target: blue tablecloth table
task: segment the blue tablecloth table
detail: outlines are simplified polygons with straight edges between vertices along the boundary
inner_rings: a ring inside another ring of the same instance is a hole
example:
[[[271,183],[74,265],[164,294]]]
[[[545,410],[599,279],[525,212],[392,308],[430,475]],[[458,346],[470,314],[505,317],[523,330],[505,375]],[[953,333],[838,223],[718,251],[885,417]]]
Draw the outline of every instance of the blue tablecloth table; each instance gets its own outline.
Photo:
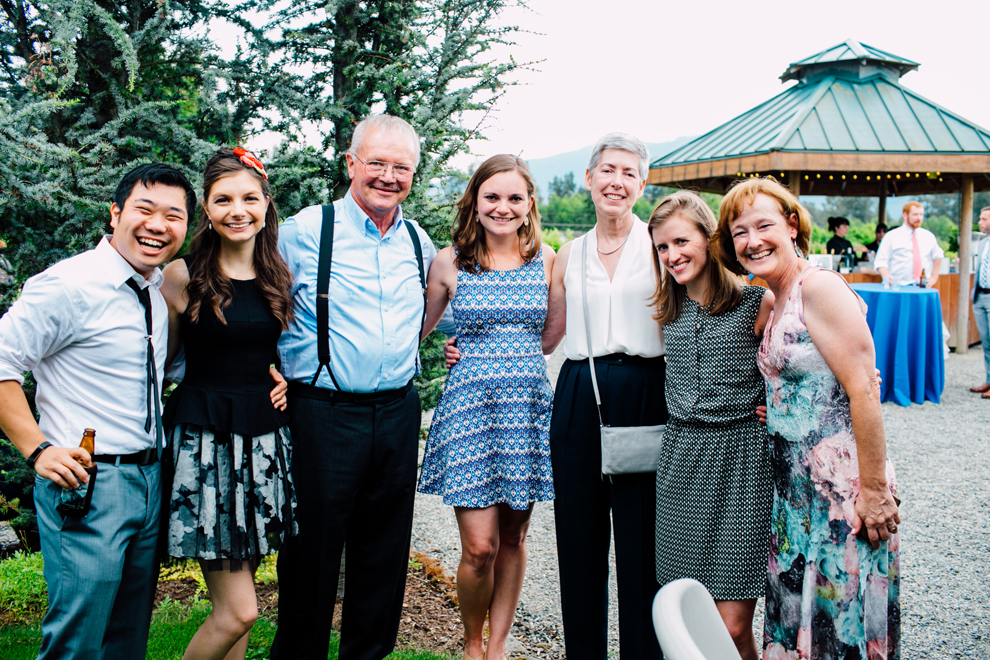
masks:
[[[945,381],[941,304],[938,291],[912,286],[887,289],[882,284],[861,283],[850,285],[868,304],[867,321],[875,342],[877,366],[881,373],[881,401],[892,401],[904,406],[929,400],[939,404]]]

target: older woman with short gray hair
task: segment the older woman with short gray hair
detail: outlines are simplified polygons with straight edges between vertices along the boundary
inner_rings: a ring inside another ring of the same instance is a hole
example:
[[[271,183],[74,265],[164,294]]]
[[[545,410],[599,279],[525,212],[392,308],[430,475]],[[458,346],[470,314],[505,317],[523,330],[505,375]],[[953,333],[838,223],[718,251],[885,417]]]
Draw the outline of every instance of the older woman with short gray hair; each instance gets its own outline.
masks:
[[[548,314],[543,333],[544,353],[552,352],[563,339],[566,359],[557,381],[550,433],[555,492],[555,517],[566,655],[569,660],[601,660],[607,656],[607,622],[609,547],[614,527],[618,588],[620,657],[647,660],[662,657],[651,623],[651,602],[658,588],[655,573],[655,473],[627,474],[603,478],[599,418],[592,386],[582,292],[582,270],[586,270],[591,348],[601,395],[604,422],[613,427],[654,425],[666,423],[664,341],[650,302],[656,287],[651,241],[646,225],[631,209],[644,190],[649,167],[649,153],[642,141],[629,135],[614,133],[604,136],[594,148],[584,180],[597,212],[595,228],[561,248],[552,272]]]

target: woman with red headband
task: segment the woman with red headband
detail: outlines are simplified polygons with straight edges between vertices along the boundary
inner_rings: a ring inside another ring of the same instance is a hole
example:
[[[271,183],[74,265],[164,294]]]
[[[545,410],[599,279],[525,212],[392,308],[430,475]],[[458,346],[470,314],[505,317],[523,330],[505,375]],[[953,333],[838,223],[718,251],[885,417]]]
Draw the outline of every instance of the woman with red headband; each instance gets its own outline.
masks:
[[[291,275],[277,251],[278,219],[263,164],[244,148],[222,148],[209,160],[204,175],[202,210],[189,255],[166,266],[162,290],[169,307],[169,361],[175,357],[181,343],[186,357],[185,379],[169,398],[163,416],[176,469],[170,502],[168,551],[171,556],[199,559],[214,609],[191,640],[183,658],[245,658],[249,631],[258,615],[253,576],[261,557],[278,549],[281,538],[294,531],[293,510],[295,505],[289,469],[290,441],[285,417],[286,385],[280,374],[271,367],[279,335],[291,316]]]

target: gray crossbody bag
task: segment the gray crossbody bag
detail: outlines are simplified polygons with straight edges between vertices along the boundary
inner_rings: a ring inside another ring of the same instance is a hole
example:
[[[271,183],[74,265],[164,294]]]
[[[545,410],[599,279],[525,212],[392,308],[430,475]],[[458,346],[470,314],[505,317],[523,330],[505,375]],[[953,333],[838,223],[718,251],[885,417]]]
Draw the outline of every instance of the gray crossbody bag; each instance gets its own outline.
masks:
[[[587,274],[589,266],[587,259],[587,237],[582,241],[581,260],[582,296],[590,372],[600,424],[602,461],[602,475],[610,475],[655,472],[656,470],[663,439],[664,425],[623,427],[612,427],[604,424],[601,410],[602,404],[596,376],[592,346],[589,309],[587,291]]]

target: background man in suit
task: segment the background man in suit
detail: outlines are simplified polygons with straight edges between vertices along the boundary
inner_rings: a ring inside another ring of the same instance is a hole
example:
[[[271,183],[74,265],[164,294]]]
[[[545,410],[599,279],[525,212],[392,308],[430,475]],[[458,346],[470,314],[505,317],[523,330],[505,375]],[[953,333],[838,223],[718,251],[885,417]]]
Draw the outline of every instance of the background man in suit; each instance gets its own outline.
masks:
[[[978,386],[972,387],[971,391],[981,393],[983,399],[990,399],[990,206],[981,209],[979,220],[979,228],[987,237],[982,239],[978,244],[976,252],[978,256],[974,281],[973,298],[973,309],[978,327],[984,354],[985,382]]]
[[[181,248],[196,205],[196,194],[186,177],[168,165],[148,164],[130,171],[118,185],[110,211],[113,236],[102,240],[96,248],[64,260],[28,280],[20,296],[0,321],[0,426],[38,474],[34,492],[48,594],[48,611],[42,622],[42,644],[37,658],[136,659],[145,657],[158,569],[155,554],[159,531],[161,489],[159,460],[163,441],[160,423],[160,395],[167,348],[168,309],[159,289],[163,277],[159,268]],[[79,518],[57,509],[62,493],[90,480],[80,463],[98,465],[89,511]],[[34,371],[40,422],[35,422],[21,387],[25,371]],[[94,456],[78,447],[85,428],[96,429]]]
[[[343,660],[379,660],[393,651],[401,613],[413,515],[421,409],[412,379],[418,369],[418,347],[424,308],[423,278],[437,252],[425,231],[402,215],[400,204],[407,198],[420,155],[420,141],[412,126],[399,118],[378,114],[358,123],[346,158],[351,184],[346,196],[334,203],[332,241],[324,240],[324,213],[320,206],[305,208],[280,226],[279,249],[293,274],[294,319],[278,343],[282,370],[290,385],[290,427],[293,443],[292,470],[298,503],[299,536],[289,539],[279,554],[280,601],[278,630],[271,657],[326,659],[342,548],[348,546],[339,658]],[[318,276],[321,253],[332,248],[328,294],[328,327],[318,327]],[[319,343],[328,341],[330,362],[325,371],[319,357]]]

